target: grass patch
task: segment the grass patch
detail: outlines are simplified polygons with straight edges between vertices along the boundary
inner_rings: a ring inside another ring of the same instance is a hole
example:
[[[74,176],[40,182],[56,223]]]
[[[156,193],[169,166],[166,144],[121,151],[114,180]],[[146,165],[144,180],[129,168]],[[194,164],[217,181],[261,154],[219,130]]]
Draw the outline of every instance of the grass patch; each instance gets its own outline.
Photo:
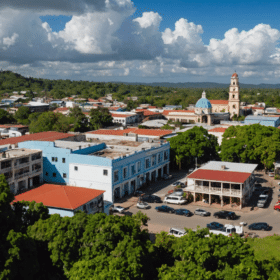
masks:
[[[269,260],[273,257],[277,260],[280,261],[280,253],[279,255],[280,247],[280,236],[275,235],[262,238],[248,238],[247,241],[251,246],[254,249],[255,253],[256,259],[261,261],[266,259]]]

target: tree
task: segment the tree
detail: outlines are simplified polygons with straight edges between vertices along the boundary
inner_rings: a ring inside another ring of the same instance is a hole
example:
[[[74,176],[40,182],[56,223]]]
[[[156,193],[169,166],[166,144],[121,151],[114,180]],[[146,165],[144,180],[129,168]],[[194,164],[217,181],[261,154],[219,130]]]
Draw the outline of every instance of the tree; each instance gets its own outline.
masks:
[[[17,112],[15,114],[15,119],[18,121],[16,122],[26,125],[30,124],[29,123],[29,116],[31,113],[29,108],[25,106],[20,106],[22,107],[19,107]]]
[[[73,126],[71,130],[77,132],[84,132],[88,130],[89,129],[88,124],[89,126],[89,122],[87,117],[82,111],[80,107],[73,107],[75,108],[71,108],[70,111],[69,116],[70,120],[69,122],[74,125]]]
[[[196,156],[201,162],[205,162],[209,160],[212,160],[218,157],[218,154],[217,154],[219,147],[216,137],[212,135],[208,134],[207,130],[201,127],[195,127],[185,132],[180,133],[176,136],[169,139],[171,152],[171,158],[175,164],[179,166],[180,170],[182,163],[187,165],[191,165],[194,163]]]
[[[221,151],[220,156],[223,161],[237,162],[252,163],[256,163],[264,167],[269,169],[273,167],[276,160],[280,155],[280,131],[278,128],[270,127],[263,126],[258,124],[246,126],[232,126],[227,129],[224,134],[221,146]]]
[[[8,124],[15,123],[15,120],[13,116],[5,110],[1,109],[0,110],[0,124]]]
[[[69,121],[67,117],[59,113],[49,112],[44,112],[36,119],[31,122],[29,128],[30,132],[34,133],[46,131],[53,131],[66,132],[70,130],[70,126]]]
[[[108,109],[106,108],[99,108],[95,109],[91,109],[90,114],[90,128],[94,130],[95,130],[108,126],[112,125],[112,121],[113,119]]]

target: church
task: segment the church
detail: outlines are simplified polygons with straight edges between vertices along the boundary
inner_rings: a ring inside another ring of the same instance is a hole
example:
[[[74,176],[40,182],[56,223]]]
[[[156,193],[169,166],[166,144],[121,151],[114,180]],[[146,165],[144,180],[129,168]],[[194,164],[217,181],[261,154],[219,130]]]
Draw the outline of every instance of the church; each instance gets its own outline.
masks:
[[[212,112],[214,113],[218,113],[223,112],[230,113],[230,117],[232,117],[235,115],[239,116],[240,110],[239,89],[240,89],[239,84],[239,79],[237,73],[235,73],[231,76],[231,80],[229,88],[229,97],[228,101],[226,100],[209,100],[212,106]]]
[[[218,123],[223,120],[228,120],[235,115],[239,116],[240,111],[239,88],[239,81],[237,73],[234,73],[231,78],[229,89],[229,100],[208,100],[206,97],[206,93],[207,92],[203,91],[202,96],[197,102],[193,110],[172,110],[164,111],[163,114],[167,120],[178,121],[182,123],[205,123],[209,125],[213,124]]]

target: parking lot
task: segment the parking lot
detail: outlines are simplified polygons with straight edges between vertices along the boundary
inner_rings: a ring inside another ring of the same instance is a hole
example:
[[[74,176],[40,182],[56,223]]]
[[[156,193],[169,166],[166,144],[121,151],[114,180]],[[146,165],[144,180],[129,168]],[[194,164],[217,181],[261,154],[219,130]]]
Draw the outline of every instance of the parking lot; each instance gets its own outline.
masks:
[[[278,182],[263,172],[258,172],[256,175],[257,179],[262,185],[262,186],[270,189],[270,198],[265,208],[258,208],[256,207],[259,194],[254,194],[247,207],[240,209],[232,209],[238,217],[238,219],[234,220],[215,219],[212,214],[223,209],[219,206],[215,205],[204,204],[201,202],[183,205],[167,204],[174,209],[185,208],[192,212],[199,207],[212,213],[210,217],[203,217],[195,215],[188,217],[156,211],[154,207],[161,205],[157,203],[148,203],[152,207],[146,210],[142,210],[142,212],[147,214],[151,220],[148,223],[148,230],[152,233],[157,233],[163,230],[168,231],[170,227],[187,228],[196,229],[198,226],[202,228],[208,223],[215,221],[225,224],[239,225],[241,221],[248,224],[259,222],[265,222],[272,226],[272,231],[255,231],[260,237],[275,234],[280,234],[280,213],[274,210],[273,207],[278,200],[279,189]],[[178,172],[172,174],[176,176],[172,179],[167,181],[160,181],[153,184],[147,189],[143,191],[148,194],[154,194],[158,196],[163,200],[168,191],[173,190],[172,182],[179,181],[186,182],[186,173],[182,172]],[[138,198],[136,197],[131,197],[115,205],[121,205],[126,208],[127,212],[135,214],[140,210],[136,206]],[[244,232],[251,232],[245,225]],[[254,209],[252,211],[252,205]]]

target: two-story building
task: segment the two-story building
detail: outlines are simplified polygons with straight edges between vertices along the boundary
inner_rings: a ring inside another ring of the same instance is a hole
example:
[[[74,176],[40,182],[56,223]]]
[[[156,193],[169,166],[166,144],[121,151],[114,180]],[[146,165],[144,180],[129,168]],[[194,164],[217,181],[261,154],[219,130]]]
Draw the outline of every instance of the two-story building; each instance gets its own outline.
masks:
[[[254,190],[255,179],[254,172],[257,167],[257,164],[250,164],[226,162],[210,161],[198,169],[197,169],[187,177],[187,186],[184,190],[192,194],[194,198],[194,201],[200,200],[204,200],[210,203],[218,203],[222,206],[233,203],[234,202],[240,206],[240,208],[248,202]]]
[[[169,173],[169,168],[170,146],[168,142],[160,141],[151,143],[147,142],[128,141],[112,139],[110,140],[103,140],[91,139],[91,142],[71,141],[67,139],[52,141],[30,141],[17,143],[20,148],[38,149],[43,152],[43,165],[44,169],[43,176],[45,182],[52,183],[56,183],[101,190],[105,191],[104,198],[108,201],[114,201],[115,199],[132,193],[143,184],[153,181],[162,176]]]

